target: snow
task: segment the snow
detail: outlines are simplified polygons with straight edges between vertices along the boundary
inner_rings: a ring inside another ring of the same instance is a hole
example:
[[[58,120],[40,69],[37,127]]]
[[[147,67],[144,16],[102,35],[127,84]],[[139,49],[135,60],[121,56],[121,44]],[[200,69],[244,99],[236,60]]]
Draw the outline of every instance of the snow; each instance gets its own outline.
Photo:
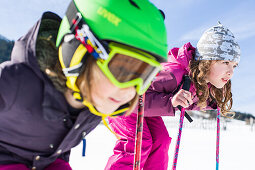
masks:
[[[216,160],[215,156],[216,150],[216,121],[214,120],[210,121],[196,118],[193,123],[190,124],[186,119],[184,123],[177,166],[177,170],[214,170],[216,166]],[[236,120],[231,120],[227,122],[222,117],[222,122],[221,127],[226,126],[226,130],[221,129],[220,144],[219,169],[224,170],[254,170],[255,168],[254,162],[255,152],[255,126],[252,132],[250,125],[245,125],[245,122]],[[113,148],[116,140],[115,136],[102,124],[101,124],[86,137],[87,143],[86,152],[86,156],[82,158],[82,144],[79,145],[72,150],[70,160],[70,164],[74,170],[103,170],[109,158],[113,152]],[[168,117],[164,118],[165,123],[172,138],[172,142],[169,151],[169,170],[171,169],[178,128],[178,123],[179,119],[177,115],[176,117]]]

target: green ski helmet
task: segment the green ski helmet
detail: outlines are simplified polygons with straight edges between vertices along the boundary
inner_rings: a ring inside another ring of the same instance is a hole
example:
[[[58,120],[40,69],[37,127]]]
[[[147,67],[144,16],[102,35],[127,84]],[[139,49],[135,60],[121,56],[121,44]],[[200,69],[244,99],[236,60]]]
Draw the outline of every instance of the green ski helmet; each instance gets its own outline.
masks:
[[[56,44],[59,49],[59,58],[62,69],[67,79],[66,83],[67,87],[73,90],[73,97],[80,101],[89,108],[92,113],[103,117],[117,115],[124,112],[128,109],[129,104],[123,105],[113,113],[107,114],[99,113],[90,102],[83,99],[79,89],[76,85],[76,81],[81,69],[87,54],[91,54],[96,60],[98,66],[113,84],[120,88],[135,86],[138,94],[143,94],[149,86],[152,79],[160,69],[159,62],[163,62],[167,61],[167,44],[166,29],[164,23],[164,18],[161,12],[147,0],[72,0],[67,10],[66,15],[63,19],[60,26]],[[131,69],[131,76],[126,76],[123,71],[114,71],[118,69],[109,70],[115,65],[111,61],[112,56],[117,60],[122,60],[123,68]],[[128,56],[129,62],[124,62],[127,58],[124,56]],[[139,67],[135,67],[131,63],[135,63]],[[134,69],[139,69],[133,73]]]
[[[142,50],[151,54],[160,62],[164,62],[167,61],[167,41],[166,30],[163,17],[160,11],[152,4],[147,0],[73,0],[68,8],[73,4],[78,12],[81,12],[82,18],[88,25],[94,34],[101,40],[105,40],[112,41],[120,43]],[[65,16],[62,21],[59,31],[56,45],[59,46],[64,35],[70,32],[70,20]]]

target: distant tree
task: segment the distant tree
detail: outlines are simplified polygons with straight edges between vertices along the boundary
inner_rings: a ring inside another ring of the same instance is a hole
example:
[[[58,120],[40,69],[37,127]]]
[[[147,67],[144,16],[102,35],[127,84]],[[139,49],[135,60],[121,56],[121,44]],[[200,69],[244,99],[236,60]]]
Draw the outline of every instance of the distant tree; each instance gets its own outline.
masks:
[[[239,112],[239,111],[234,112],[236,113],[234,118],[238,120],[243,120],[241,121],[249,120],[251,118],[255,119],[255,116],[251,115],[253,114]]]
[[[215,110],[208,110],[205,112],[209,114],[209,119],[216,119],[217,115],[217,111]]]
[[[10,60],[10,57],[12,49],[14,45],[14,41],[10,41],[5,39],[0,39],[0,63],[1,63],[5,61]]]
[[[252,114],[240,112],[238,111],[234,111],[234,115],[233,119],[245,121],[245,120],[249,120],[251,118],[255,119],[255,115],[254,117]],[[209,119],[216,119],[217,114],[217,110],[209,110],[205,112],[209,114]],[[231,114],[227,115],[227,116],[231,117],[233,115]]]

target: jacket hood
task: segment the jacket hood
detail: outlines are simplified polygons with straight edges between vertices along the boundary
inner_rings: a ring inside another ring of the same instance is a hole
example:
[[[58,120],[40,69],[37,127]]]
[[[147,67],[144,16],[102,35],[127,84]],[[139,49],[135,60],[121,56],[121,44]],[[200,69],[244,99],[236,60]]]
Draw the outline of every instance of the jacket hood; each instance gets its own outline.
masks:
[[[188,72],[189,72],[189,68],[188,66],[190,61],[193,57],[195,53],[195,49],[191,44],[190,42],[189,42],[185,44],[180,48],[174,48],[169,51],[168,56],[168,62],[171,63],[177,64],[180,68],[184,69]]]
[[[36,23],[28,32],[27,34],[18,39],[15,43],[12,51],[11,58],[12,63],[23,63],[27,65],[41,78],[43,77],[42,73],[40,70],[39,63],[38,65],[36,54],[36,43],[38,34],[43,20],[48,19],[54,20],[60,23],[61,22],[61,18],[57,15],[51,12],[45,12],[42,16]]]

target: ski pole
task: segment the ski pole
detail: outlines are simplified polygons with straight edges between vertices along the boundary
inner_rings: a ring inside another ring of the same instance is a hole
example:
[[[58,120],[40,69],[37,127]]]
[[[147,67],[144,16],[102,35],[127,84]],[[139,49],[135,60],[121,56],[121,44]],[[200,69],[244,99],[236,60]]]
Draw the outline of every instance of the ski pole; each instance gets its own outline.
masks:
[[[175,152],[173,160],[172,170],[176,170],[178,156],[180,143],[182,131],[183,123],[183,121],[185,113],[185,108],[182,108],[180,105],[176,107],[181,111],[179,125],[179,130],[177,139],[176,143]],[[185,76],[184,79],[183,89],[188,91],[190,87],[190,80],[188,76]]]
[[[173,161],[172,170],[176,170],[178,156],[180,143],[182,131],[183,123],[184,116],[185,112],[185,108],[182,108],[181,111],[179,125],[179,130],[177,140],[175,149],[175,153]]]
[[[138,111],[137,118],[136,131],[135,146],[134,161],[133,170],[140,170],[141,153],[142,141],[143,124],[144,108],[145,94],[144,94],[140,96],[139,97]]]
[[[216,146],[216,170],[219,170],[219,147],[220,133],[220,110],[218,106],[217,111],[217,131]]]

